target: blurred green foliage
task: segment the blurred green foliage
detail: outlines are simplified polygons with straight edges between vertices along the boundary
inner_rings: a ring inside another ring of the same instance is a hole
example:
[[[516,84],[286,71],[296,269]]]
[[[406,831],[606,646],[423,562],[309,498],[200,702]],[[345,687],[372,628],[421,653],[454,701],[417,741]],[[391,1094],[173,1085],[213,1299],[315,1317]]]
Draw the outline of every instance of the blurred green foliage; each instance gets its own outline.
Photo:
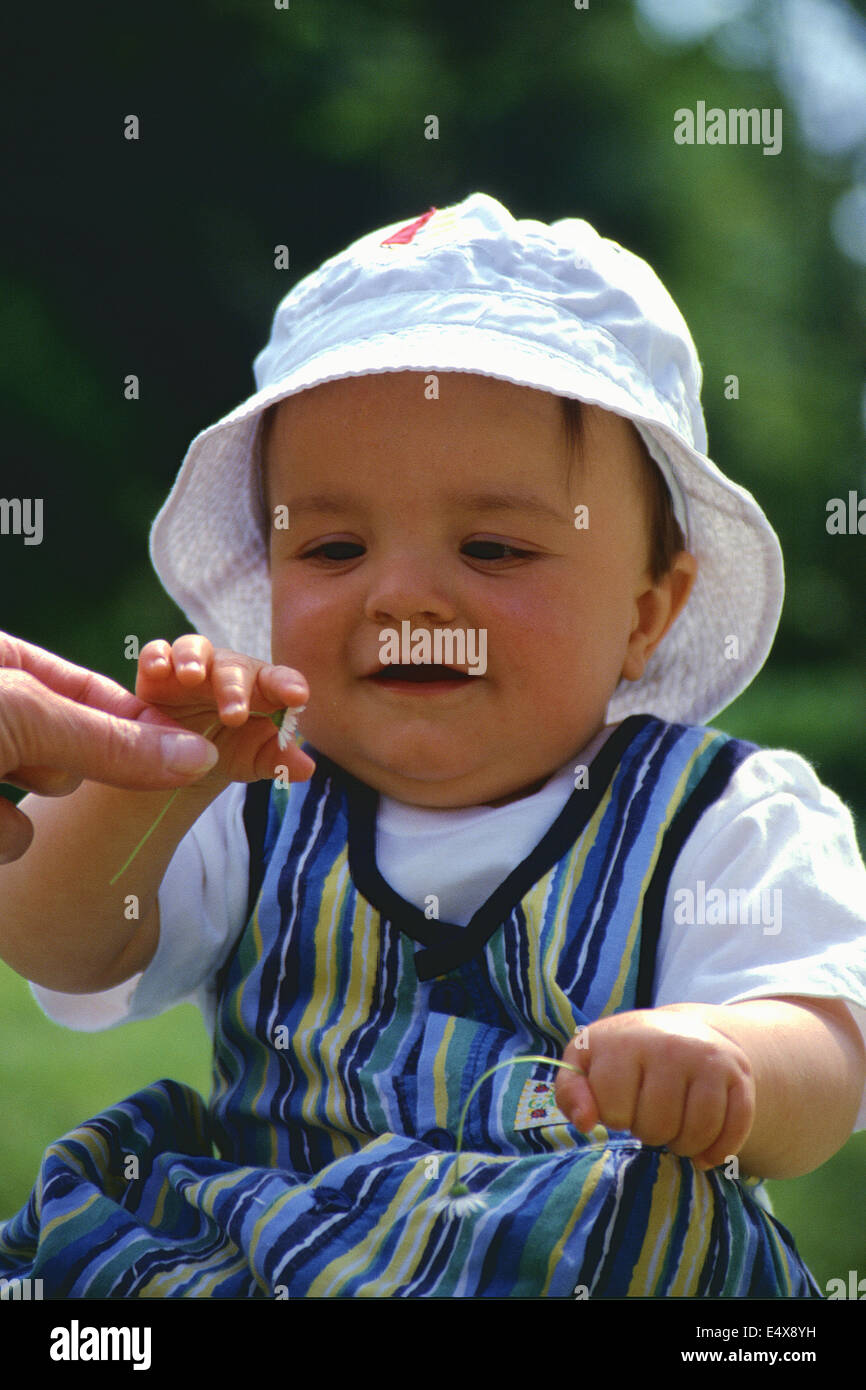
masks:
[[[773,656],[753,688],[716,722],[741,736],[798,749],[852,806],[866,841],[866,743],[861,734],[864,700],[863,537],[826,534],[827,499],[866,487],[860,414],[866,298],[863,275],[831,245],[828,214],[847,176],[842,164],[806,152],[787,106],[783,153],[766,158],[758,147],[676,145],[673,112],[700,100],[724,108],[785,106],[770,74],[717,65],[704,47],[671,48],[636,26],[632,5],[615,0],[580,11],[561,3],[294,0],[287,11],[247,0],[153,0],[147,5],[19,6],[7,26],[7,93],[12,137],[3,230],[2,317],[3,494],[45,498],[45,538],[39,547],[0,537],[2,627],[131,685],[135,671],[123,656],[125,635],[174,637],[188,626],[149,569],[146,535],[193,435],[249,394],[252,358],[264,343],[274,305],[297,279],[363,232],[483,190],[503,200],[516,217],[581,216],[651,261],[681,307],[702,353],[711,454],[724,470],[755,493],[780,534],[788,571],[788,598]],[[63,1128],[148,1079],[145,1057],[202,1086],[201,1037],[174,1048],[177,1015],[112,1037],[113,1061],[97,1063],[104,1036],[84,1041],[46,1024],[6,972],[0,1131],[10,1145],[0,1172],[0,1212],[23,1200],[42,1145]],[[863,1147],[858,1139],[817,1175],[783,1187],[779,1204],[826,1277],[866,1263],[863,1234],[845,1221],[852,1204],[861,1209]],[[127,373],[141,377],[141,400],[123,399]],[[273,247],[290,247],[291,271],[274,269]],[[140,140],[123,139],[124,117],[139,115]],[[424,139],[425,116],[439,116],[439,140]],[[739,378],[739,399],[725,399],[725,377]]]

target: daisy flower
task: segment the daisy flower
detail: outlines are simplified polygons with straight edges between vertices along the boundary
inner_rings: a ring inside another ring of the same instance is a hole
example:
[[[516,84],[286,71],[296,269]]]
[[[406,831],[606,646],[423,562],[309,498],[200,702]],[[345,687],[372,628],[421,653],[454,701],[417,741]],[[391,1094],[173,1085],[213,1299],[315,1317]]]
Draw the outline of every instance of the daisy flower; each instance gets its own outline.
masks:
[[[269,716],[274,724],[278,726],[278,746],[282,751],[290,745],[297,728],[297,717],[305,710],[306,706],[288,707]]]
[[[447,1193],[436,1202],[436,1209],[444,1212],[446,1219],[459,1219],[487,1208],[487,1202],[481,1195],[472,1193],[464,1183],[455,1182]]]

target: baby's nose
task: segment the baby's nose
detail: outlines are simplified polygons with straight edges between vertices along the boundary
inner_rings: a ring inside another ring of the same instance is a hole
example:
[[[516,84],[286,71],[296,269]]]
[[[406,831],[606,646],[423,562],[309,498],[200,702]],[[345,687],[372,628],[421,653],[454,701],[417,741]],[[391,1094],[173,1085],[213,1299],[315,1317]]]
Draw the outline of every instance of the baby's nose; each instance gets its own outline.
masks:
[[[370,566],[369,584],[365,601],[365,614],[373,622],[390,623],[406,620],[422,622],[440,622],[453,620],[457,612],[456,598],[442,575],[442,563],[434,558],[424,559],[417,556],[405,556]]]

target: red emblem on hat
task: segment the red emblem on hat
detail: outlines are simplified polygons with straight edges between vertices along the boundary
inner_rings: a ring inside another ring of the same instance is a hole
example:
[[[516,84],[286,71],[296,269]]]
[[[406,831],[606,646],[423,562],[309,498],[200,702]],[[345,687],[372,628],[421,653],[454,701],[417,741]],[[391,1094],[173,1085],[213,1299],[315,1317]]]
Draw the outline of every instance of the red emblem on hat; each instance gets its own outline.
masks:
[[[407,244],[412,241],[417,232],[425,225],[438,209],[432,206],[429,211],[411,223],[399,230],[380,244],[381,246]]]

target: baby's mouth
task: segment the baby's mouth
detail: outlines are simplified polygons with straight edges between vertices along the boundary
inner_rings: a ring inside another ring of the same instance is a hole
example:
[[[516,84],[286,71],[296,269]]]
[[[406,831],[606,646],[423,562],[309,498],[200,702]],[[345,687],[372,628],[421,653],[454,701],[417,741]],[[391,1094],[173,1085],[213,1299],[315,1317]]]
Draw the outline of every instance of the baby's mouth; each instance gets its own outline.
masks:
[[[450,681],[458,683],[472,678],[466,673],[451,667],[432,664],[393,665],[384,666],[370,678],[380,683],[399,681],[423,683]]]

